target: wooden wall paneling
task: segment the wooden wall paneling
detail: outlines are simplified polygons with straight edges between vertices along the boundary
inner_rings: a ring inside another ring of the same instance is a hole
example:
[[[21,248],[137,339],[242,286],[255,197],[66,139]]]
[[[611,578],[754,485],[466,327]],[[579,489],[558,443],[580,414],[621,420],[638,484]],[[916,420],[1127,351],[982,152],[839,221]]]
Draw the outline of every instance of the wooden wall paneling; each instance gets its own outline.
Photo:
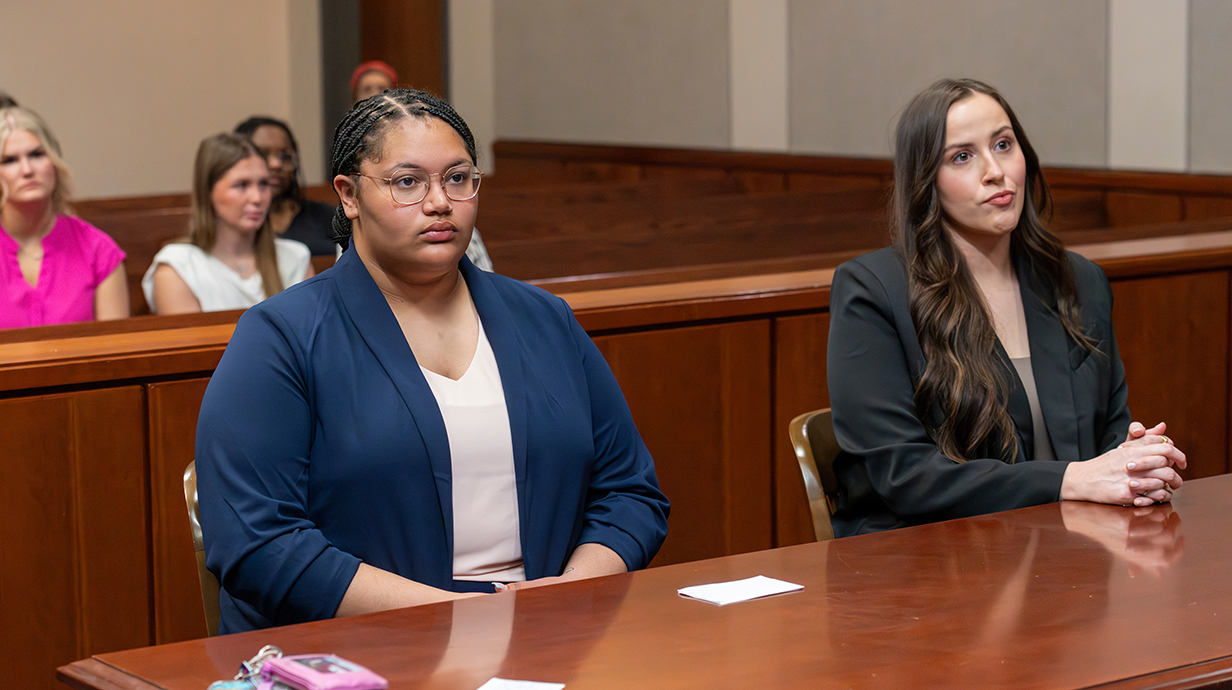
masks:
[[[183,492],[182,473],[195,456],[195,435],[197,420],[208,378],[149,384],[148,389],[149,403],[152,559],[155,642],[159,644],[205,637],[206,627],[194,551]]]
[[[1052,190],[1053,202],[1053,211],[1050,218],[1044,219],[1049,230],[1058,231],[1101,228],[1109,226],[1107,203],[1104,190],[1097,190],[1060,188]]]
[[[641,165],[616,163],[587,161],[568,161],[564,164],[561,182],[570,183],[611,182],[619,182],[624,183],[640,181],[644,177]]]
[[[1107,212],[1110,227],[1121,227],[1178,221],[1183,220],[1183,212],[1180,194],[1170,193],[1108,191],[1106,196]]]
[[[414,88],[444,95],[446,90],[444,44],[444,0],[360,0],[361,52],[363,60],[381,59],[393,66],[399,76],[399,86]]]
[[[890,197],[891,180],[882,176],[858,174],[849,175],[812,173],[804,172],[792,172],[788,174],[787,183],[788,192],[819,192],[878,189],[885,190],[885,200],[888,205]]]
[[[613,370],[627,400],[638,428],[654,459],[660,486],[672,503],[668,537],[654,564],[663,565],[771,548],[771,487],[770,328],[768,319],[753,321],[594,337],[596,343]]]
[[[0,658],[5,686],[36,689],[57,687],[54,668],[86,655],[149,645],[150,636],[143,400],[139,386],[0,400],[0,433],[5,453],[0,465],[0,500],[4,517],[0,521]]]
[[[1186,221],[1206,219],[1232,217],[1232,196],[1189,196],[1184,199],[1184,217]]]
[[[1228,436],[1229,432],[1229,271],[1221,270],[1179,275],[1117,280],[1112,284],[1115,298],[1114,317],[1120,353],[1126,370],[1130,409],[1135,419],[1149,426],[1163,420],[1168,424],[1168,433],[1186,454],[1189,464],[1185,477],[1203,477],[1229,472]]]
[[[493,170],[490,178],[485,177],[483,188],[499,185],[503,187],[518,188],[549,184],[554,185],[568,182],[564,163],[560,161],[529,158],[499,158],[499,162],[494,166],[483,160],[479,161],[480,170]]]
[[[724,168],[682,165],[660,165],[649,163],[643,166],[642,174],[645,179],[676,178],[681,179],[724,179],[730,177],[730,171]]]
[[[778,193],[788,191],[788,177],[786,173],[780,172],[754,171],[748,170],[733,170],[732,177],[740,182],[744,191],[756,193]]]
[[[814,540],[811,516],[797,459],[788,434],[788,424],[796,415],[829,406],[826,372],[826,358],[830,317],[828,312],[778,318],[774,320],[774,449],[775,547],[810,542]]]

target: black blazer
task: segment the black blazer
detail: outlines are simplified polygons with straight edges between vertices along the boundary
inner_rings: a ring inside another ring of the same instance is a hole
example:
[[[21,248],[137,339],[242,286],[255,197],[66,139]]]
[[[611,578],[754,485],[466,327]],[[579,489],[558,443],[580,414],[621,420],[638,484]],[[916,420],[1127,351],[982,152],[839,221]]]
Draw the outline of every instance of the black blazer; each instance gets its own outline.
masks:
[[[958,463],[942,455],[928,435],[912,397],[926,364],[910,313],[905,263],[897,248],[886,248],[841,264],[832,282],[827,375],[836,436],[842,451],[834,466],[841,490],[833,527],[838,537],[1057,501],[1067,463],[1095,457],[1123,442],[1130,420],[1124,374],[1111,321],[1112,292],[1102,269],[1083,257],[1069,253],[1075,275],[1084,331],[1096,344],[1097,352],[1085,350],[1067,334],[1056,312],[1052,289],[1036,278],[1024,261],[1017,264],[1036,386],[1057,462],[1035,462],[1031,413],[1025,391],[1003,348],[998,344],[1011,393],[1008,408],[1016,428],[1018,462],[992,457]],[[935,423],[940,422],[940,409],[925,411]]]

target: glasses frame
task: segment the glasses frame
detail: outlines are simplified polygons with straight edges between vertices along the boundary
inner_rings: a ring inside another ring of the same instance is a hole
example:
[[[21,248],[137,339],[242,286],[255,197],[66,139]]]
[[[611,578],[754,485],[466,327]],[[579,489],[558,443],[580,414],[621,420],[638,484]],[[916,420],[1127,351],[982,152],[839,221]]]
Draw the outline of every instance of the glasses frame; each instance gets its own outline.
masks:
[[[429,173],[428,183],[424,188],[424,196],[416,202],[406,203],[398,201],[394,195],[392,185],[393,177],[381,177],[364,174],[357,171],[349,173],[351,175],[364,177],[384,183],[389,192],[391,200],[396,206],[413,206],[423,202],[432,188],[432,178],[439,178],[438,184],[445,196],[452,201],[458,202],[469,201],[477,196],[484,174],[482,170],[472,164],[469,168],[472,175],[477,179],[473,194],[461,199],[451,196],[444,182],[444,176],[456,170],[455,168],[439,173]]]

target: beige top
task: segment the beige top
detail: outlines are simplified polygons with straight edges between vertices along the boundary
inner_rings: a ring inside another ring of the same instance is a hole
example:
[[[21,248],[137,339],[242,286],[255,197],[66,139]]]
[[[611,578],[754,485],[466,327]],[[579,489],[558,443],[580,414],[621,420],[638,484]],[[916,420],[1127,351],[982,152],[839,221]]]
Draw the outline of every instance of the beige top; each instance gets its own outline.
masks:
[[[1044,420],[1036,386],[1030,357],[1010,359],[1022,382],[1029,404],[1032,418],[1034,455],[1030,460],[1057,460],[1051,445],[1051,440]]]
[[[480,320],[477,348],[468,370],[456,381],[421,368],[441,411],[447,433],[452,463],[452,489],[454,536],[453,573],[456,580],[509,582],[525,580],[520,540],[519,516],[510,424],[499,371],[493,352]]]

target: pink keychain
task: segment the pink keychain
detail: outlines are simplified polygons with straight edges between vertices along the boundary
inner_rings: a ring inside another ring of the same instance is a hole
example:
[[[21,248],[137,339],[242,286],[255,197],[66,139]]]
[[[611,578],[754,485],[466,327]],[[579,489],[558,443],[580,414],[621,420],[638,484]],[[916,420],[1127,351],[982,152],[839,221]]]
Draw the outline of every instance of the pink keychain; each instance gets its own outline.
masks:
[[[388,680],[357,664],[330,654],[307,654],[267,659],[262,666],[260,673],[262,681],[258,686],[258,690],[274,690],[285,687],[295,690],[383,690],[388,688]]]

